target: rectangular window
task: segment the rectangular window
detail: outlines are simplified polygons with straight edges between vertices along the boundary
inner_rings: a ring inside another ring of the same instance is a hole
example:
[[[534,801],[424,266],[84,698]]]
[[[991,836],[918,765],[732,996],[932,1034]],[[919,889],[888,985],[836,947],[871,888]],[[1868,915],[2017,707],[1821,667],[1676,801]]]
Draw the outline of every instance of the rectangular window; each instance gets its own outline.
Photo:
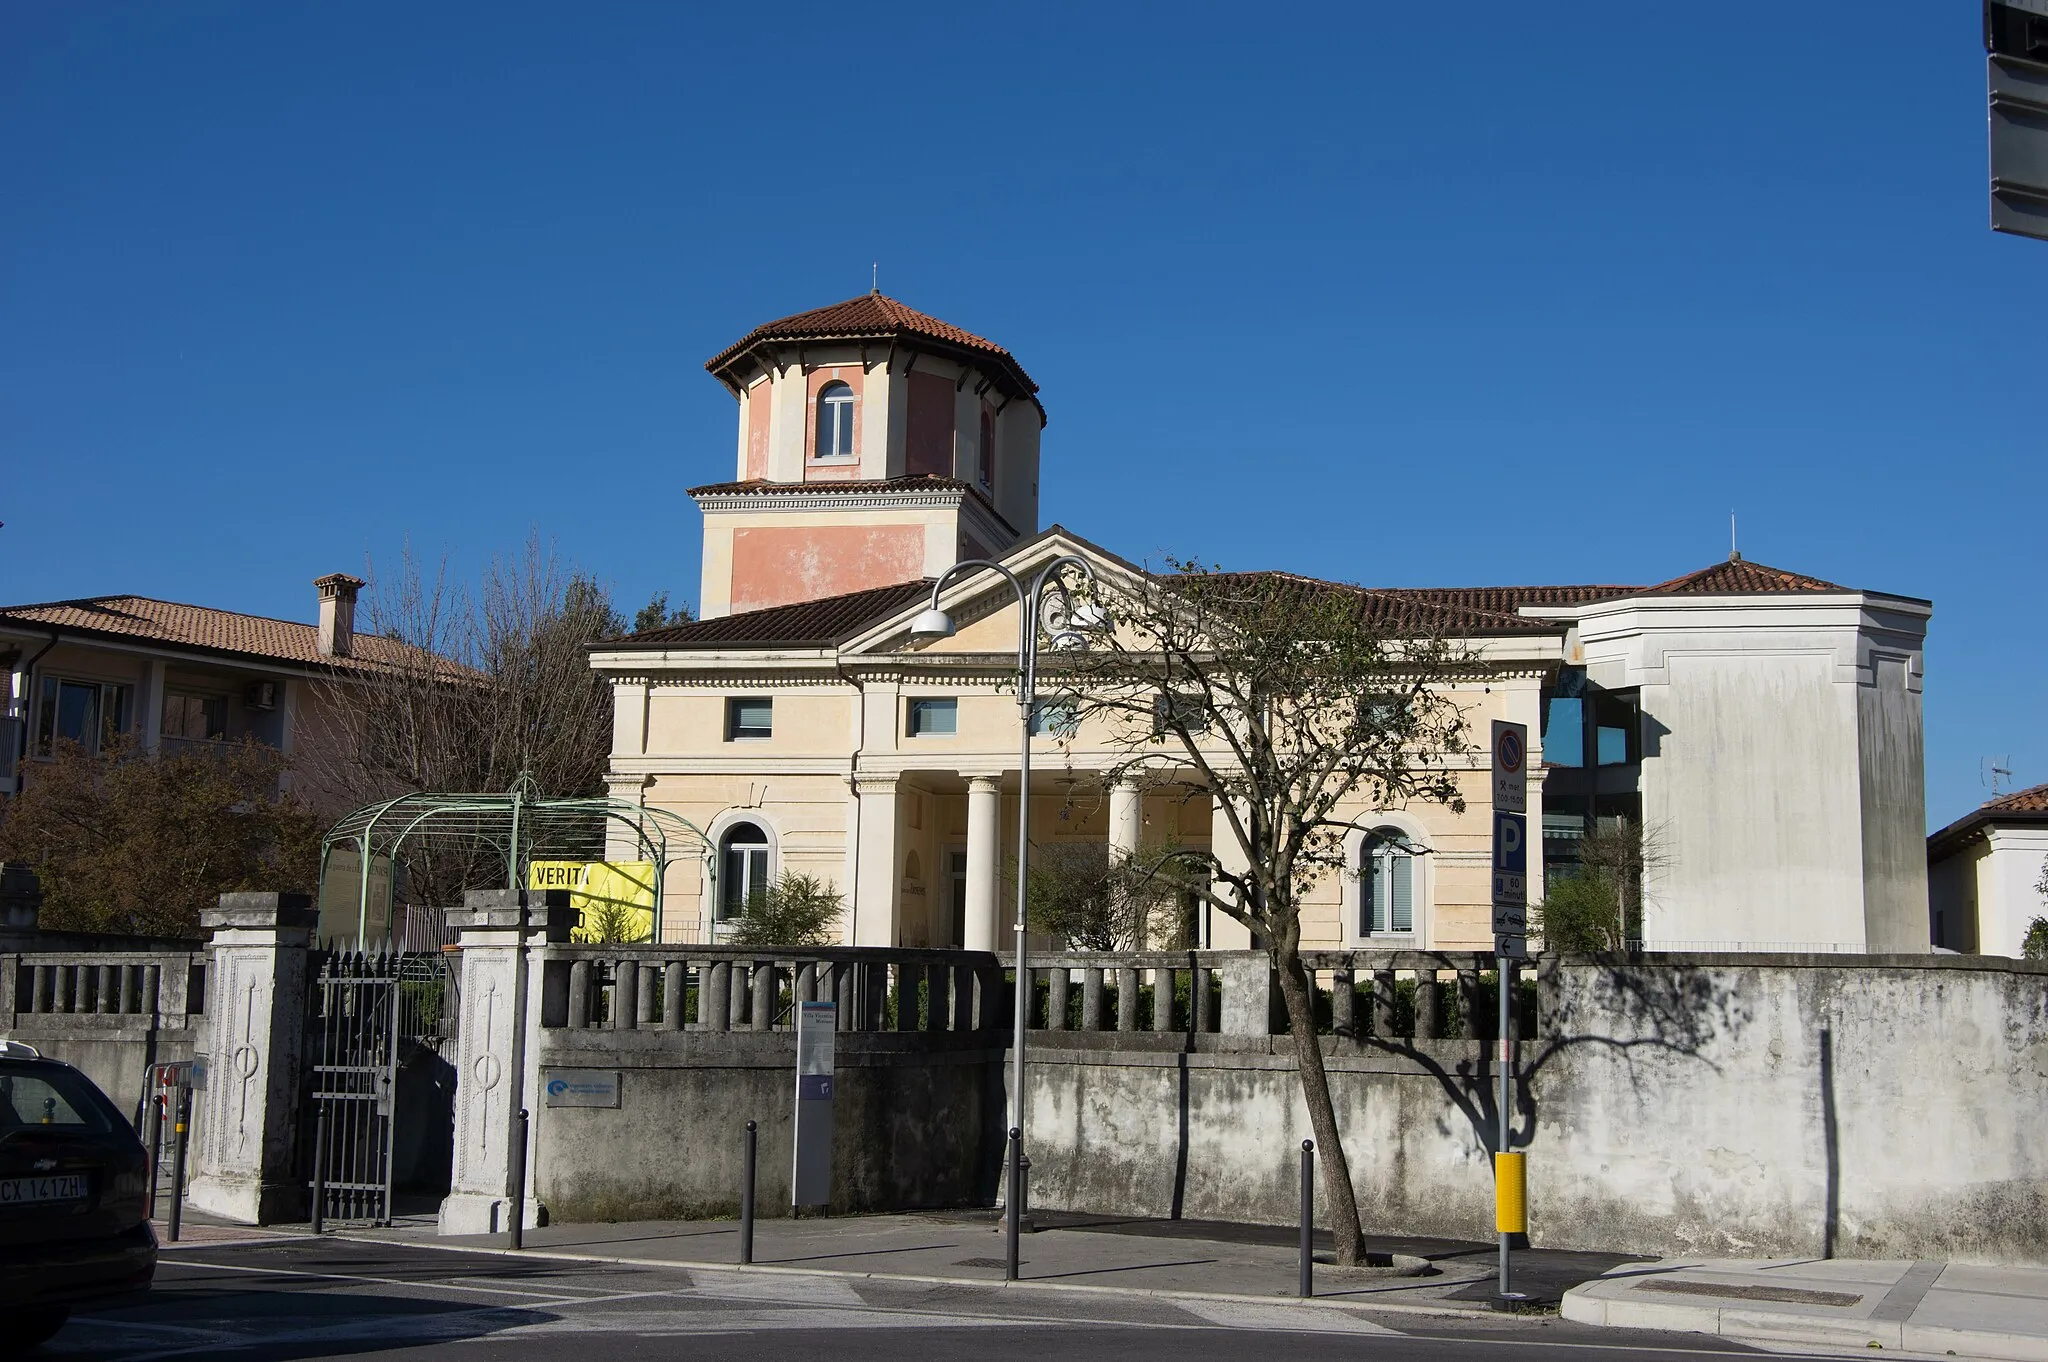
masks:
[[[727,700],[727,741],[771,738],[772,734],[772,699],[768,697],[732,697]]]
[[[769,850],[765,844],[743,844],[729,841],[725,851],[718,918],[725,921],[741,916],[753,899],[767,890]]]
[[[1584,705],[1580,698],[1555,697],[1549,701],[1542,737],[1543,756],[1546,765],[1564,767],[1582,767],[1584,763],[1583,745]]]
[[[957,700],[953,698],[932,699],[920,698],[909,701],[908,722],[908,735],[913,736],[951,736],[957,734]]]
[[[1365,935],[1408,934],[1414,931],[1414,860],[1405,851],[1386,843],[1377,843],[1366,860],[1366,901],[1368,910]]]
[[[1033,705],[1031,731],[1033,736],[1066,739],[1073,737],[1078,727],[1078,707],[1073,700],[1037,700]]]
[[[225,697],[167,693],[163,707],[161,732],[163,737],[192,740],[223,740],[226,736],[227,701]]]
[[[44,677],[37,723],[35,753],[41,757],[54,757],[58,740],[68,740],[94,752],[128,728],[129,686],[51,677]]]
[[[1170,704],[1166,695],[1154,696],[1154,737],[1164,735],[1171,729],[1180,728],[1190,732],[1206,732],[1210,726],[1204,698],[1196,692],[1181,692],[1173,695]]]

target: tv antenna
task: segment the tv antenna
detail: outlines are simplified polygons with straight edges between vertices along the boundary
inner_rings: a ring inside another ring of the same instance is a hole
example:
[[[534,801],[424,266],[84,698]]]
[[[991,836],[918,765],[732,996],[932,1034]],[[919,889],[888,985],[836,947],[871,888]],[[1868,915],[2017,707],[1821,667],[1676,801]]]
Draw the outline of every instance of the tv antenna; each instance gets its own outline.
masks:
[[[1980,781],[1990,787],[1994,800],[2003,793],[2002,784],[2010,784],[2012,780],[2012,771],[2009,765],[2011,759],[2009,755],[1997,757],[1987,757],[1983,759]]]

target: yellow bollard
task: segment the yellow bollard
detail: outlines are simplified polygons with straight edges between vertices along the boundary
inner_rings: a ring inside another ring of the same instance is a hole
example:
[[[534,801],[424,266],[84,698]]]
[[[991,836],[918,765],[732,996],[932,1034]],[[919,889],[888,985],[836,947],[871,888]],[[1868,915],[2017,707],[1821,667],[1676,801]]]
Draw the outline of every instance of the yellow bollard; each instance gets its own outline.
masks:
[[[1526,1176],[1525,1154],[1517,1152],[1495,1154],[1496,1192],[1496,1230],[1504,1234],[1527,1234]]]

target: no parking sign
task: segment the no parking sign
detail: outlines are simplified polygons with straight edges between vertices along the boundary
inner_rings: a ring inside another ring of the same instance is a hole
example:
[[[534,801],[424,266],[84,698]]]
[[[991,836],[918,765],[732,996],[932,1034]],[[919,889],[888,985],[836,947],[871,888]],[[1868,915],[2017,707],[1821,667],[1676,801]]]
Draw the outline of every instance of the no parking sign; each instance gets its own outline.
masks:
[[[1527,726],[1517,723],[1494,721],[1492,725],[1491,764],[1493,795],[1492,876],[1493,928],[1500,954],[1519,956],[1526,952],[1527,910]]]

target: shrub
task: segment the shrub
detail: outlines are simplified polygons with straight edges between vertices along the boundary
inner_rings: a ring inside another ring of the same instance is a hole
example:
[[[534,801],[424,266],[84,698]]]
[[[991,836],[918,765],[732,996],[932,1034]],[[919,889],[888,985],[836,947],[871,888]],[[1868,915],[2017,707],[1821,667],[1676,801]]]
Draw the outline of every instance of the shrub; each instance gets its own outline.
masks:
[[[1549,887],[1544,900],[1534,911],[1535,928],[1541,934],[1545,950],[1560,953],[1583,953],[1622,950],[1628,945],[1617,887],[1609,877],[1597,872],[1588,872],[1561,879]]]
[[[787,870],[774,884],[750,897],[741,915],[735,919],[729,940],[738,945],[814,947],[836,944],[844,897],[815,877]]]
[[[2048,917],[2035,917],[2030,924],[2023,939],[2022,954],[2024,958],[2032,960],[2048,960]]]

